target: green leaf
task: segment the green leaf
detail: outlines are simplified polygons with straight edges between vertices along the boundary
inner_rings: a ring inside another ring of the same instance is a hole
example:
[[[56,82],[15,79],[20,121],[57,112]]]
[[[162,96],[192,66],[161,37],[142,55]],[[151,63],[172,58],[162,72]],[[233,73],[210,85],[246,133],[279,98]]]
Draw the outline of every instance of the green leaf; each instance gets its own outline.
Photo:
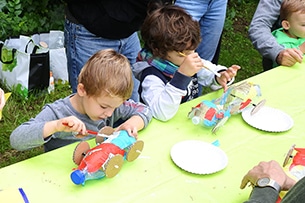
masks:
[[[15,9],[18,10],[20,9],[21,11],[21,4],[17,4],[16,6],[15,4]]]
[[[16,16],[18,16],[23,12],[21,10],[17,10],[14,12]]]
[[[2,11],[2,9],[6,6],[7,2],[5,0],[1,0],[3,1],[0,1],[0,11]]]
[[[10,1],[8,1],[7,5],[8,3],[8,7],[13,8],[15,6],[14,2]]]
[[[14,11],[15,10],[11,7],[6,8],[8,9],[9,13],[13,13]]]

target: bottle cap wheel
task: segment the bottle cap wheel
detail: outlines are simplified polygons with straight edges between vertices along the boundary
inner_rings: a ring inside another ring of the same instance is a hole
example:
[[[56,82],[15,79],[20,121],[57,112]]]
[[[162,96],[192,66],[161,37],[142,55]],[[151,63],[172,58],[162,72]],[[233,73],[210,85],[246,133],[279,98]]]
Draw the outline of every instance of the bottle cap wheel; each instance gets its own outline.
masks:
[[[200,122],[200,118],[198,116],[194,116],[192,119],[193,124],[198,125]]]
[[[72,181],[73,181],[73,183],[77,185],[81,184],[85,182],[85,176],[80,170],[76,170],[72,172],[70,176]]]

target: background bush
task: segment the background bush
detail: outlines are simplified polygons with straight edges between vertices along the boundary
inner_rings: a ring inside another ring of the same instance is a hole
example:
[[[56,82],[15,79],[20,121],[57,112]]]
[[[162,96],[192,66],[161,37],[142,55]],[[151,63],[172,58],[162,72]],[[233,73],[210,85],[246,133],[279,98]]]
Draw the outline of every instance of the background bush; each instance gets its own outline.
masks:
[[[62,0],[4,0],[0,0],[0,40],[3,41],[9,37],[19,36],[20,34],[25,35],[30,35],[34,33],[48,32],[50,30],[63,30],[64,21],[64,1]]]

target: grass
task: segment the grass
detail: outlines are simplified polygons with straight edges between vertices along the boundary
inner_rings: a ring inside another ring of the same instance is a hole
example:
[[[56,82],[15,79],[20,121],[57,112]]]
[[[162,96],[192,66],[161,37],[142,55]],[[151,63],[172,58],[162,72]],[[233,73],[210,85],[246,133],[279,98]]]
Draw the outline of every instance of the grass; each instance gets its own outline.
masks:
[[[236,63],[242,67],[237,76],[235,81],[239,81],[262,72],[261,58],[257,51],[253,47],[248,37],[247,30],[257,4],[257,2],[248,2],[239,0],[237,3],[230,1],[228,8],[226,24],[226,28],[223,35],[219,64],[229,66]],[[19,152],[11,148],[9,142],[9,137],[11,133],[17,126],[35,116],[39,112],[46,103],[49,103],[66,96],[70,94],[71,90],[69,86],[65,84],[56,84],[54,93],[50,95],[46,94],[37,96],[33,96],[26,100],[22,100],[15,95],[12,95],[3,109],[3,117],[0,123],[0,168],[23,160],[37,155],[43,153],[43,148],[39,147],[31,150]]]
[[[22,151],[22,152],[14,150],[10,147],[9,138],[10,135],[13,130],[22,123],[27,121],[33,117],[41,111],[42,107],[46,104],[54,101],[60,98],[62,98],[72,93],[72,92],[68,84],[56,84],[55,92],[49,95],[47,94],[34,95],[30,95],[27,100],[22,100],[19,96],[12,94],[5,106],[3,110],[3,116],[0,122],[0,168],[20,161],[37,155],[43,153],[43,147],[40,147],[26,151]]]

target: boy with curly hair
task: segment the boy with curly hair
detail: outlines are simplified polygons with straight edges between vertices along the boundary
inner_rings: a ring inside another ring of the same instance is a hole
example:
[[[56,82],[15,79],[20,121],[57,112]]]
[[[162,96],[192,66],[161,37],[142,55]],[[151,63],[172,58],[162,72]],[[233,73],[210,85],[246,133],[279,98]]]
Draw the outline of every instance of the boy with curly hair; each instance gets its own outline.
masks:
[[[200,41],[200,28],[198,22],[193,20],[191,16],[185,12],[182,8],[175,5],[166,5],[164,6],[154,5],[144,21],[141,30],[141,35],[145,44],[138,56],[138,62],[132,66],[136,76],[140,81],[139,93],[141,101],[148,105],[151,109],[154,117],[159,120],[166,121],[172,118],[176,113],[181,103],[194,99],[200,95],[198,88],[198,82],[204,86],[210,86],[214,89],[222,87],[226,90],[228,84],[231,84],[235,75],[240,67],[235,65],[229,68],[221,66],[217,66],[208,61],[202,60],[195,51]],[[214,73],[202,67],[207,67],[214,68],[214,72],[220,73],[219,77],[215,77]]]

